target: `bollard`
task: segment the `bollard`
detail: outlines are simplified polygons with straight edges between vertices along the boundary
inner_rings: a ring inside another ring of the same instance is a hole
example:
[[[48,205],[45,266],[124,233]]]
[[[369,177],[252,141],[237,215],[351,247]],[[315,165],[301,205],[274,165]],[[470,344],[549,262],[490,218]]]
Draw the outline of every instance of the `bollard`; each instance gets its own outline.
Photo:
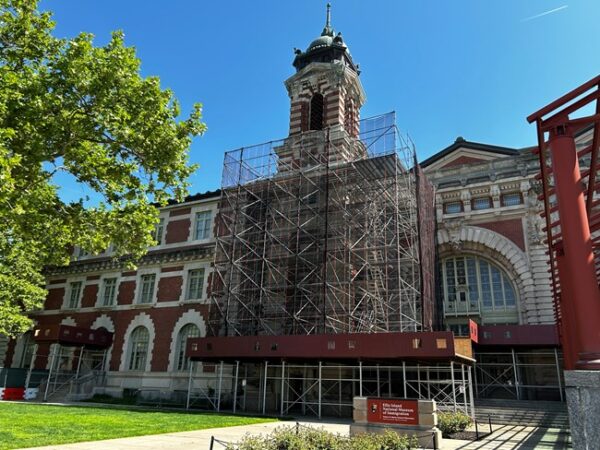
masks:
[[[490,432],[491,435],[493,431],[492,429],[491,416],[492,415],[488,414],[488,420]]]
[[[300,434],[299,433],[299,426],[300,426],[299,422],[296,422],[296,435]]]
[[[480,438],[478,430],[478,425],[477,420],[474,421],[475,425],[476,438],[477,442]]]
[[[436,437],[435,433],[432,434],[433,444],[433,450],[438,450],[437,445]]]
[[[214,444],[214,436],[211,436],[210,445],[209,450],[213,450]]]

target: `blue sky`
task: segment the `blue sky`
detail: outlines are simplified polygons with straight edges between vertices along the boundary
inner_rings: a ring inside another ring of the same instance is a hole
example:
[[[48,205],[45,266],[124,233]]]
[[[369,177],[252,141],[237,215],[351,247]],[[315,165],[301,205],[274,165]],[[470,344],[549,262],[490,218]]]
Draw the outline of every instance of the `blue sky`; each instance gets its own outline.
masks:
[[[395,110],[399,129],[410,134],[417,147],[420,161],[451,144],[458,135],[470,140],[505,146],[524,147],[535,143],[535,127],[526,123],[526,116],[557,97],[600,73],[599,47],[600,1],[557,0],[447,1],[437,0],[387,1],[332,0],[332,26],[342,33],[355,61],[361,65],[361,79],[367,95],[362,118]],[[193,142],[190,159],[201,167],[191,179],[191,193],[219,188],[224,151],[285,137],[288,129],[289,101],[282,81],[293,74],[293,47],[305,48],[323,30],[326,0],[283,1],[229,1],[79,0],[43,0],[40,7],[54,12],[57,37],[71,37],[82,31],[94,33],[98,44],[105,44],[112,30],[123,29],[127,44],[136,47],[144,75],[159,75],[163,86],[173,89],[185,112],[196,102],[203,102],[207,133]],[[65,184],[69,199],[78,193]]]

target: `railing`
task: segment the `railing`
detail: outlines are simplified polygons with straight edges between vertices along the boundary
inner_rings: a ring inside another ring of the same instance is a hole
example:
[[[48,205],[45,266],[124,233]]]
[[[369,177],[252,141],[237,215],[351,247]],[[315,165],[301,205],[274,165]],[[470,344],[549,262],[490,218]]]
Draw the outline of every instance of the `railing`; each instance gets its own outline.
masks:
[[[228,449],[234,449],[239,448],[240,443],[238,442],[227,441],[219,439],[212,435],[209,446],[209,450],[217,450],[221,447]],[[424,448],[431,448],[435,450],[439,450],[438,443],[435,433],[431,433],[431,445]],[[314,430],[314,428],[300,424],[298,421],[294,426],[297,435],[302,427],[310,430]],[[475,420],[476,428],[477,441],[483,437],[488,434],[480,434],[478,430],[477,422]],[[491,418],[489,417],[489,422],[490,434],[492,433],[492,429]],[[419,436],[415,435],[422,438],[426,437],[425,433]]]

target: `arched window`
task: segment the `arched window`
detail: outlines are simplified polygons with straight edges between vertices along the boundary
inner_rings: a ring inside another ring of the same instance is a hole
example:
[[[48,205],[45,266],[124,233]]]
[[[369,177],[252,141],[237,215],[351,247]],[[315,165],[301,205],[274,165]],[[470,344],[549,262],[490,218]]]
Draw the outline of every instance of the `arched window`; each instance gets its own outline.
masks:
[[[34,354],[35,348],[35,343],[32,332],[29,331],[22,336],[23,344],[22,349],[21,358],[19,362],[19,367],[25,369],[29,369],[30,367],[32,358]]]
[[[192,324],[187,324],[181,328],[177,337],[176,354],[176,370],[181,371],[189,369],[189,359],[185,355],[186,343],[188,338],[200,337],[200,329],[196,325]]]
[[[489,260],[475,256],[463,255],[444,259],[442,263],[444,296],[444,309],[446,316],[451,315],[478,314],[492,318],[495,314],[499,323],[516,321],[517,298],[514,286],[508,274],[498,266]]]
[[[309,130],[323,130],[323,121],[324,100],[323,95],[317,93],[313,95],[313,96],[310,102],[309,126]]]
[[[133,330],[130,336],[129,345],[129,362],[128,369],[134,371],[141,371],[145,370],[149,343],[149,333],[146,327],[142,326],[139,326]]]

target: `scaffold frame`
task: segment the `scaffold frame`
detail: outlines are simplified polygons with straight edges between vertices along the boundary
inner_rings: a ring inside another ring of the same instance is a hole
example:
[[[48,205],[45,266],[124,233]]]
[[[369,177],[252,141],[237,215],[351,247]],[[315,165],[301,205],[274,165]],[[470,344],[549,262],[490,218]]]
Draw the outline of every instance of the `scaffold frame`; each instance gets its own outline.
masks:
[[[415,168],[415,152],[413,143],[397,131],[394,112],[361,121],[361,132],[358,139],[350,137],[343,129],[334,127],[292,135],[286,139],[227,152],[225,156],[220,204],[216,224],[215,276],[212,285],[212,300],[209,324],[211,334],[216,336],[301,334],[408,331],[430,330],[433,292],[433,244],[423,244],[424,238],[433,241],[433,231],[419,233],[420,208],[417,185],[425,180]],[[423,204],[433,211],[433,199]],[[424,249],[432,254],[423,255]]]
[[[186,408],[190,409],[201,405],[217,411],[256,413],[264,415],[334,417],[352,417],[353,397],[375,397],[417,399],[430,399],[436,401],[437,408],[442,411],[460,411],[474,418],[473,368],[470,362],[460,361],[418,363],[405,361],[394,364],[378,364],[358,362],[354,364],[318,361],[309,363],[264,360],[252,362],[221,362],[215,365],[215,374],[200,373],[194,366],[199,362],[193,361],[189,373],[189,386]]]

